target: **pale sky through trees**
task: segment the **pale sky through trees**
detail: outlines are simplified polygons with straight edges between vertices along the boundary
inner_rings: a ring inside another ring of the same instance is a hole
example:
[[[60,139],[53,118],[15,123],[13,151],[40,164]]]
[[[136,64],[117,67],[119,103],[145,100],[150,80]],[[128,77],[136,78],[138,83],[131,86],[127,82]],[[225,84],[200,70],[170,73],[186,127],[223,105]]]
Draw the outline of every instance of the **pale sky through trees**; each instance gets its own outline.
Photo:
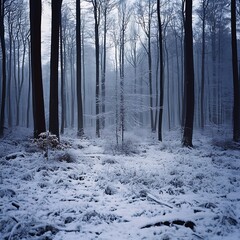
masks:
[[[50,0],[43,0],[42,5],[43,10],[42,11],[42,62],[43,64],[49,62],[50,60],[50,48],[51,28],[51,5]],[[70,7],[71,6],[75,6],[74,5],[75,1],[73,0],[63,0],[63,4],[68,3]],[[194,9],[198,6],[199,2],[199,0],[193,0],[193,3]],[[197,21],[196,20],[196,19],[193,14],[193,22]],[[75,14],[74,9],[74,7],[72,7],[73,9],[73,14]],[[84,3],[84,1],[82,1],[82,6]],[[180,0],[179,3],[181,2]]]

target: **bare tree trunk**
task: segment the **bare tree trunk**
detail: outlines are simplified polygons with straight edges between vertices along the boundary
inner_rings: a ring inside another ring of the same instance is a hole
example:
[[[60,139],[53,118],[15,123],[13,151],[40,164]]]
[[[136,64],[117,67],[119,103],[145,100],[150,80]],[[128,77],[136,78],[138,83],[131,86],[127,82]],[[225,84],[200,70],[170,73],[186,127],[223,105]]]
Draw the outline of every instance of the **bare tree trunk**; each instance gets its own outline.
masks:
[[[49,111],[50,109],[49,116],[49,130],[51,133],[56,135],[59,140],[59,113],[58,102],[59,104],[58,95],[58,73],[59,51],[59,34],[60,28],[61,8],[62,0],[52,0],[52,22],[51,49],[50,70],[50,104]]]
[[[13,28],[12,23],[9,15],[8,18],[8,22],[9,40],[9,58],[8,75],[8,84],[7,88],[8,96],[7,102],[8,100],[8,126],[11,127],[12,125],[12,109],[11,96],[11,92],[12,74],[12,30]],[[10,13],[8,14],[10,15]]]
[[[30,101],[31,89],[30,91],[31,87],[31,55],[30,51],[29,51],[28,60],[29,58],[28,62],[29,60],[28,72],[29,76],[28,74],[28,87],[27,102],[27,128],[29,128],[30,124]],[[29,47],[30,50],[31,45],[30,40],[28,41]]]
[[[125,31],[123,23],[122,24],[121,28],[120,45],[120,119],[121,131],[122,147],[124,142],[125,122],[125,112],[124,89],[124,47],[125,35]]]
[[[64,48],[63,45],[65,46],[64,40],[63,37],[63,31],[62,20],[60,17],[60,51],[61,75],[61,122],[60,133],[62,134],[64,133],[64,129],[66,125],[66,95],[65,78],[65,66],[66,62],[64,61],[65,57],[64,57],[66,53]]]
[[[80,0],[76,0],[76,51],[77,49],[76,56],[76,64],[77,70],[76,68],[77,73],[76,77],[77,89],[77,134],[80,138],[81,137],[84,135],[83,120],[82,91],[82,69],[81,55],[82,51],[81,46],[81,11]]]
[[[75,84],[74,63],[74,57],[73,46],[71,46],[70,63],[70,67],[71,83],[71,126],[73,129],[74,125],[74,116],[75,110],[74,112],[75,106],[75,88],[76,84]]]
[[[204,129],[205,122],[204,109],[204,101],[205,83],[205,30],[206,12],[206,7],[208,3],[208,1],[203,0],[202,3],[203,16],[202,17],[202,50],[201,67],[201,122],[200,124],[202,129]]]
[[[5,40],[4,33],[5,35],[4,26],[4,1],[2,0],[0,0],[0,37],[2,53],[2,90],[1,107],[0,126],[0,137],[2,137],[4,133],[4,128],[5,114],[5,110],[6,92],[6,70],[6,53]]]
[[[231,0],[231,23],[232,43],[232,56],[233,76],[234,96],[233,116],[233,140],[239,143],[240,139],[240,95],[239,97],[240,92],[238,74],[238,64],[237,47],[236,28],[236,0]]]
[[[160,86],[159,105],[159,113],[158,132],[158,140],[161,141],[162,141],[162,128],[163,110],[164,91],[164,72],[163,53],[163,44],[162,31],[162,27],[160,11],[160,0],[157,0],[157,14],[158,24],[159,40],[159,44],[160,68],[160,75],[159,82]]]
[[[107,9],[105,6],[104,13],[104,24],[103,41],[103,63],[101,84],[102,88],[102,116],[101,121],[102,127],[104,130],[105,126],[105,98],[106,92],[105,88],[106,74],[106,43],[107,25]]]
[[[95,95],[96,113],[96,136],[99,137],[100,137],[100,120],[99,113],[100,115],[99,97],[100,90],[99,81],[100,74],[99,67],[99,62],[100,64],[99,55],[100,46],[99,43],[99,20],[100,22],[99,4],[97,0],[92,0],[93,5],[94,9],[95,30],[95,49],[96,67],[96,90]]]
[[[41,56],[41,0],[30,0],[30,24],[31,46],[31,54],[32,76],[32,88],[33,108],[34,130],[34,137],[37,138],[39,134],[46,131],[45,119],[44,106],[43,89],[42,82]]]
[[[184,45],[185,53],[185,82],[186,90],[184,94],[185,94],[186,98],[186,112],[185,117],[184,130],[182,142],[183,146],[187,147],[191,147],[193,146],[192,141],[193,130],[194,108],[194,73],[193,52],[193,43],[192,22],[192,0],[189,0],[185,2],[185,23],[184,28],[185,26],[185,47]]]
[[[159,98],[159,80],[158,82],[159,76],[160,55],[158,50],[157,52],[157,56],[156,71],[156,96],[155,107],[156,111],[155,112],[154,127],[154,131],[156,131],[157,127],[158,118],[159,112],[158,108],[159,104],[158,106],[159,102],[158,104]],[[157,49],[159,49],[159,41],[157,41]]]

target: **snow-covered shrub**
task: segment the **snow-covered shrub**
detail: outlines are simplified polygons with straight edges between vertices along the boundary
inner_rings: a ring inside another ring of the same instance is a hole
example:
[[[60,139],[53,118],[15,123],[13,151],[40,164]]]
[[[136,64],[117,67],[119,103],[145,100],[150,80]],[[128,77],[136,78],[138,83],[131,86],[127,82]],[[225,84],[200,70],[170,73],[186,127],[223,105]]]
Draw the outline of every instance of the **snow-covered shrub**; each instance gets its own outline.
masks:
[[[68,151],[65,150],[61,151],[57,154],[55,154],[54,158],[56,161],[70,163],[76,162],[77,157],[76,156],[72,151],[68,150],[66,150]]]
[[[34,139],[34,141],[40,149],[41,149],[46,152],[45,153],[44,155],[48,160],[49,154],[49,150],[52,149],[60,149],[61,147],[60,143],[56,135],[52,134],[48,131],[46,132],[42,132],[44,133],[39,134],[39,138],[38,139]]]
[[[52,134],[48,131],[46,132],[42,132],[44,133],[39,134],[39,139],[37,139],[38,145],[40,148],[45,149],[46,147],[53,148],[57,148],[59,145],[59,141],[56,135]]]
[[[132,140],[128,140],[130,139],[126,140],[122,143],[118,144],[111,143],[105,147],[106,152],[110,152],[114,155],[125,154],[123,155],[127,155],[138,154],[139,153],[138,146],[131,141]]]

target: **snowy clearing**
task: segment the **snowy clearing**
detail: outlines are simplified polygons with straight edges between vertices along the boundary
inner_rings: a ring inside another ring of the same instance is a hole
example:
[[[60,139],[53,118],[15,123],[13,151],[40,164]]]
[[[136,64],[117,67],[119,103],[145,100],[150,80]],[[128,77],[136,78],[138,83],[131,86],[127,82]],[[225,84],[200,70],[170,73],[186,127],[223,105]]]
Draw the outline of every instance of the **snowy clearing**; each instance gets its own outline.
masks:
[[[116,154],[113,143],[113,139],[102,140],[96,139],[75,139],[68,136],[62,137],[62,142],[66,145],[65,149],[50,151],[48,160],[44,157],[44,153],[28,138],[32,134],[25,129],[17,129],[6,136],[0,143],[0,239],[52,239],[57,240],[64,239],[68,240],[91,239],[186,239],[228,239],[236,240],[240,238],[240,148],[229,141],[214,141],[209,136],[196,133],[194,137],[195,149],[181,148],[179,134],[173,131],[161,144],[150,138],[142,140],[139,136],[131,137],[129,141],[129,155]]]

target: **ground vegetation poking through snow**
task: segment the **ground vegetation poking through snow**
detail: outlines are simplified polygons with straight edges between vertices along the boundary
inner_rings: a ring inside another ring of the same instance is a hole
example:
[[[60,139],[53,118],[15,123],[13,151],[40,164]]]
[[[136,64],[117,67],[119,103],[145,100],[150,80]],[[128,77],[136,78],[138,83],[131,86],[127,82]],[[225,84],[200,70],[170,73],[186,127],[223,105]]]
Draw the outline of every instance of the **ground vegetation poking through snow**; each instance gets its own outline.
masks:
[[[104,140],[94,139],[76,139],[66,136],[61,138],[65,146],[58,149],[49,149],[47,160],[43,151],[29,138],[26,129],[18,129],[8,134],[0,143],[0,239],[6,240],[21,239],[52,239],[56,240],[65,239],[122,239],[227,239],[240,239],[240,154],[239,145],[226,141],[214,140],[206,135],[196,133],[194,141],[195,145],[194,149],[181,148],[179,133],[173,132],[160,144],[148,137],[144,140],[130,139],[135,150],[123,155],[116,151],[112,151],[111,139]]]

